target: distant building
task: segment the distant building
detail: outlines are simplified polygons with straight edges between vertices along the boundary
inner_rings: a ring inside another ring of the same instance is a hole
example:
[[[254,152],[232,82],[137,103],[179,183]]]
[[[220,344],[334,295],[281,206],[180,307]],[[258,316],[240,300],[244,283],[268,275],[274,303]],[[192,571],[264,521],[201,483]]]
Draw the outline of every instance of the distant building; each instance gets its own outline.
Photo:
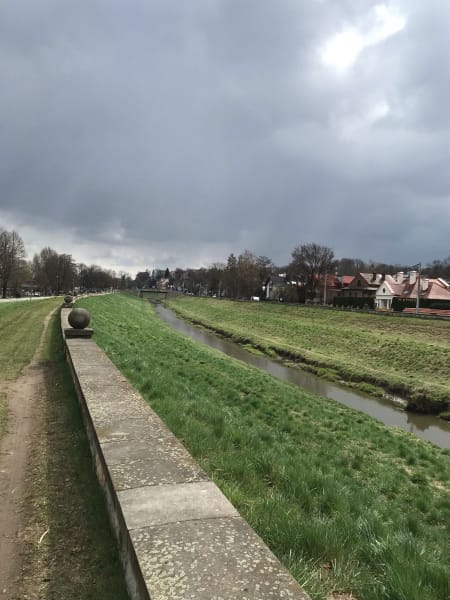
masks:
[[[418,293],[420,306],[420,300],[437,301],[446,301],[450,302],[450,285],[443,279],[439,278],[435,279],[423,277],[419,279],[417,271],[411,271],[407,274],[399,272],[393,276],[387,275],[381,283],[378,288],[375,295],[375,308],[378,310],[392,310],[393,299],[396,298],[406,301],[416,301]]]
[[[347,285],[343,286],[339,294],[339,297],[356,298],[375,298],[376,293],[380,285],[385,280],[385,275],[380,273],[372,272],[374,273],[359,273],[353,277],[351,281]]]

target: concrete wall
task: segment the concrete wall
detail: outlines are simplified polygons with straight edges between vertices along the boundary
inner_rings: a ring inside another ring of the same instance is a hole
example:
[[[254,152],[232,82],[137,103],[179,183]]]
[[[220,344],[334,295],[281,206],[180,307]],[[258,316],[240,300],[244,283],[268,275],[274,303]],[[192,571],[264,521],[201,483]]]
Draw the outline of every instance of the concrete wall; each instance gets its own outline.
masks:
[[[92,339],[72,337],[73,330],[65,336],[66,353],[79,399],[98,479],[105,492],[110,520],[117,539],[130,597],[134,600],[277,600],[282,599],[309,600],[306,594],[215,485],[209,479],[186,450],[133,387],[126,380]],[[69,328],[67,317],[70,309],[61,309],[62,334]]]

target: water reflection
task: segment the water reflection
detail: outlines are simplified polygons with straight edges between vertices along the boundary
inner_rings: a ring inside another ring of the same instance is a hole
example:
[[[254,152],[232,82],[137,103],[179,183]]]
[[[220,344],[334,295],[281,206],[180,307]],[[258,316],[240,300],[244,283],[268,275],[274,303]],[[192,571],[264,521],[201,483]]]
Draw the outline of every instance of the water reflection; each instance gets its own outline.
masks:
[[[349,407],[365,413],[390,426],[397,427],[412,433],[443,448],[450,448],[450,424],[435,417],[405,412],[401,409],[392,405],[387,399],[378,399],[323,380],[310,373],[294,368],[287,367],[266,357],[254,355],[231,341],[220,338],[214,334],[203,329],[198,328],[180,319],[171,311],[161,305],[156,305],[156,312],[159,317],[173,328],[191,338],[216,349],[228,355],[267,372],[277,378],[299,386],[313,393],[333,399]]]

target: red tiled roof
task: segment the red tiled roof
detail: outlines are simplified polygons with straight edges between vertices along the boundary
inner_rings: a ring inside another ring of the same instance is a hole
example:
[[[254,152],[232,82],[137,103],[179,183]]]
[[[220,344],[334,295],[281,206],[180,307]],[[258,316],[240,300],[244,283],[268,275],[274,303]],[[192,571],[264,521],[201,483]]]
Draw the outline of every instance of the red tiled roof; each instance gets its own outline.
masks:
[[[341,277],[342,285],[345,286],[350,285],[353,280],[355,276],[353,275],[344,275]]]
[[[420,282],[420,298],[424,298],[432,300],[446,300],[450,301],[450,288],[446,287],[444,283],[437,279],[432,279],[422,278]],[[418,280],[411,284],[408,279],[404,280],[403,283],[397,283],[393,277],[387,275],[386,281],[391,289],[393,294],[405,299],[415,299],[417,296],[417,290]],[[392,279],[394,283],[390,283]]]

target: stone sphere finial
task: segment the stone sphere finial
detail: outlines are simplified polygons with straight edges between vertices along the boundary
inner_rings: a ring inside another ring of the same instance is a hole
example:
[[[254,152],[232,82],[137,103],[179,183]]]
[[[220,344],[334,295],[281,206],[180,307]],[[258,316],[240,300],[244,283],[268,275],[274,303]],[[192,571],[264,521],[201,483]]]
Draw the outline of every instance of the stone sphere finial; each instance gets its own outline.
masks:
[[[89,324],[91,319],[89,312],[83,308],[73,308],[68,316],[68,321],[71,326],[76,329],[82,329],[86,328]]]
[[[73,301],[73,296],[69,294],[66,294],[64,298],[64,303],[69,304],[71,304]]]

